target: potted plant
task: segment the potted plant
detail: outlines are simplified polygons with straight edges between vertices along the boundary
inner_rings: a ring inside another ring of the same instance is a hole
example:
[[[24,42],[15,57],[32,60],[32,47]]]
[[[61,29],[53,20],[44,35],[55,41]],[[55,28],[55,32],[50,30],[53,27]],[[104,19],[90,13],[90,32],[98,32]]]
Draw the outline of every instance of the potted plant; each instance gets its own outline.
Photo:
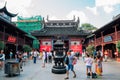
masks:
[[[86,47],[87,52],[91,55],[93,56],[93,52],[95,49],[94,45],[88,45],[90,46]]]
[[[24,52],[29,52],[33,49],[28,45],[23,45],[23,48]]]

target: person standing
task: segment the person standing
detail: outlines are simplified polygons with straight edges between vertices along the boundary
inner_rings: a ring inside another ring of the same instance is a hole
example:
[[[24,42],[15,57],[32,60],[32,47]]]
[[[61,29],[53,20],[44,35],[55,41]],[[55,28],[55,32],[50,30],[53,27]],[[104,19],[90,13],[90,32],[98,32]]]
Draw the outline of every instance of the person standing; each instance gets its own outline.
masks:
[[[97,61],[96,66],[96,71],[97,75],[101,76],[102,74],[102,65],[101,56],[97,56],[97,60],[96,63]]]
[[[36,64],[37,57],[39,54],[39,53],[35,48],[35,51],[33,53],[33,63]]]
[[[52,63],[52,51],[49,51],[48,54],[48,59],[49,63]]]
[[[118,51],[117,50],[114,52],[115,58],[116,59],[118,55]]]
[[[66,58],[65,57],[66,61],[68,58],[67,69],[67,73],[66,71],[67,77],[64,79],[69,79],[69,70],[71,70],[72,71],[74,75],[73,78],[76,78],[76,74],[74,70],[74,64],[76,64],[76,62],[74,62],[78,59],[73,55],[70,53],[72,52],[68,52]]]
[[[82,59],[84,62],[85,58],[85,54],[86,55],[85,51],[83,51],[82,55]]]
[[[42,57],[43,63],[42,67],[44,68],[45,67],[45,63],[47,63],[47,53],[44,49],[42,52]]]
[[[108,50],[105,50],[104,54],[105,56],[105,62],[107,62],[108,56]]]
[[[22,61],[23,56],[21,52],[18,54],[18,59],[20,66],[21,71],[23,71],[22,66],[23,59]]]
[[[96,49],[95,51],[94,49],[93,55],[94,59],[96,59],[97,53]]]
[[[5,59],[5,55],[3,50],[1,50],[0,53],[0,67],[2,70],[3,66]]]
[[[87,57],[85,58],[86,68],[86,74],[88,78],[88,74],[89,72],[92,77],[92,68],[93,60],[90,56],[90,55],[87,54]]]
[[[9,54],[10,58],[11,60],[13,56],[13,54],[12,49]]]

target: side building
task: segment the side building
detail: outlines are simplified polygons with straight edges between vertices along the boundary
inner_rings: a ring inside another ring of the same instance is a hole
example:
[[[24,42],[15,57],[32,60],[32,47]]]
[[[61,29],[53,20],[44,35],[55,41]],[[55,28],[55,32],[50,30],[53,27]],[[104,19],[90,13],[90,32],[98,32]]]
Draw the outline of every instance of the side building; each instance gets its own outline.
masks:
[[[33,39],[25,35],[27,34],[27,33],[16,27],[16,25],[11,21],[12,17],[14,17],[18,14],[13,14],[7,11],[6,6],[6,4],[4,7],[0,9],[0,41],[4,43],[5,47],[4,46],[4,51],[7,59],[8,57],[9,59],[9,54],[12,49],[13,54],[15,54],[17,50],[22,51],[23,49],[23,45],[27,45],[32,46],[32,43]]]
[[[74,52],[78,52],[82,53],[82,49],[84,48],[84,45],[82,44],[85,38],[89,33],[82,30],[78,30],[79,24],[79,17],[76,21],[75,17],[71,20],[49,20],[48,16],[46,21],[42,20],[44,21],[44,26],[41,30],[37,30],[31,33],[31,34],[39,39],[40,43],[40,51],[45,50],[49,51],[51,50],[55,50],[57,48],[61,48],[61,46],[65,48],[67,49],[65,50],[73,50]],[[63,43],[64,44],[60,46],[56,46],[56,43],[58,43],[62,41]]]
[[[42,22],[43,20],[41,16],[28,17],[24,17],[18,16],[17,18],[17,22],[16,23],[17,27],[24,31],[28,33],[28,37],[29,36],[34,39],[33,44],[33,48],[38,49],[39,47],[39,42],[35,37],[30,34],[30,32],[37,30],[40,30],[42,27]]]
[[[114,55],[115,51],[117,51],[116,45],[117,43],[120,39],[120,14],[118,15],[115,17],[114,17],[112,21],[107,24],[103,26],[99,29],[94,32],[91,36],[86,39],[88,45],[94,44],[93,45],[95,46],[96,50],[100,50],[104,53],[106,50],[108,52],[108,56],[111,58],[115,58],[115,53]]]

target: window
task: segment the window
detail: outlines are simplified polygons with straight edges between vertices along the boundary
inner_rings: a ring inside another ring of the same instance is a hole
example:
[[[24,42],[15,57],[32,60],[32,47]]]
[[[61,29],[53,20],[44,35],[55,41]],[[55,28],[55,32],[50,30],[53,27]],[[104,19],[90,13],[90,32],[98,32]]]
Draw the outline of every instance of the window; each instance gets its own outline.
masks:
[[[62,26],[63,24],[64,23],[59,23],[59,26]]]
[[[46,24],[49,26],[52,24],[48,23]]]
[[[71,23],[71,25],[75,25],[75,23]]]
[[[54,26],[58,24],[54,23],[53,23]]]
[[[65,25],[69,25],[69,23],[65,23]]]

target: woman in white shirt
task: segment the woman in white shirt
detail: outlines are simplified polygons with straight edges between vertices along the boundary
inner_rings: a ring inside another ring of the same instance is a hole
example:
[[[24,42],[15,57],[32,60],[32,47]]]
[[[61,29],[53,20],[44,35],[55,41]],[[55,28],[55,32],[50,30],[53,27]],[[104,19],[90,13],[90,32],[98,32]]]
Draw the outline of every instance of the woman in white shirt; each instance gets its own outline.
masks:
[[[87,57],[85,58],[85,63],[86,63],[86,74],[88,76],[88,74],[90,72],[90,75],[92,76],[92,64],[93,64],[93,59],[90,57],[90,55],[87,54]],[[88,71],[90,71],[88,72]]]
[[[45,67],[45,63],[47,63],[47,53],[44,49],[42,52],[42,54],[43,66],[41,67]]]

